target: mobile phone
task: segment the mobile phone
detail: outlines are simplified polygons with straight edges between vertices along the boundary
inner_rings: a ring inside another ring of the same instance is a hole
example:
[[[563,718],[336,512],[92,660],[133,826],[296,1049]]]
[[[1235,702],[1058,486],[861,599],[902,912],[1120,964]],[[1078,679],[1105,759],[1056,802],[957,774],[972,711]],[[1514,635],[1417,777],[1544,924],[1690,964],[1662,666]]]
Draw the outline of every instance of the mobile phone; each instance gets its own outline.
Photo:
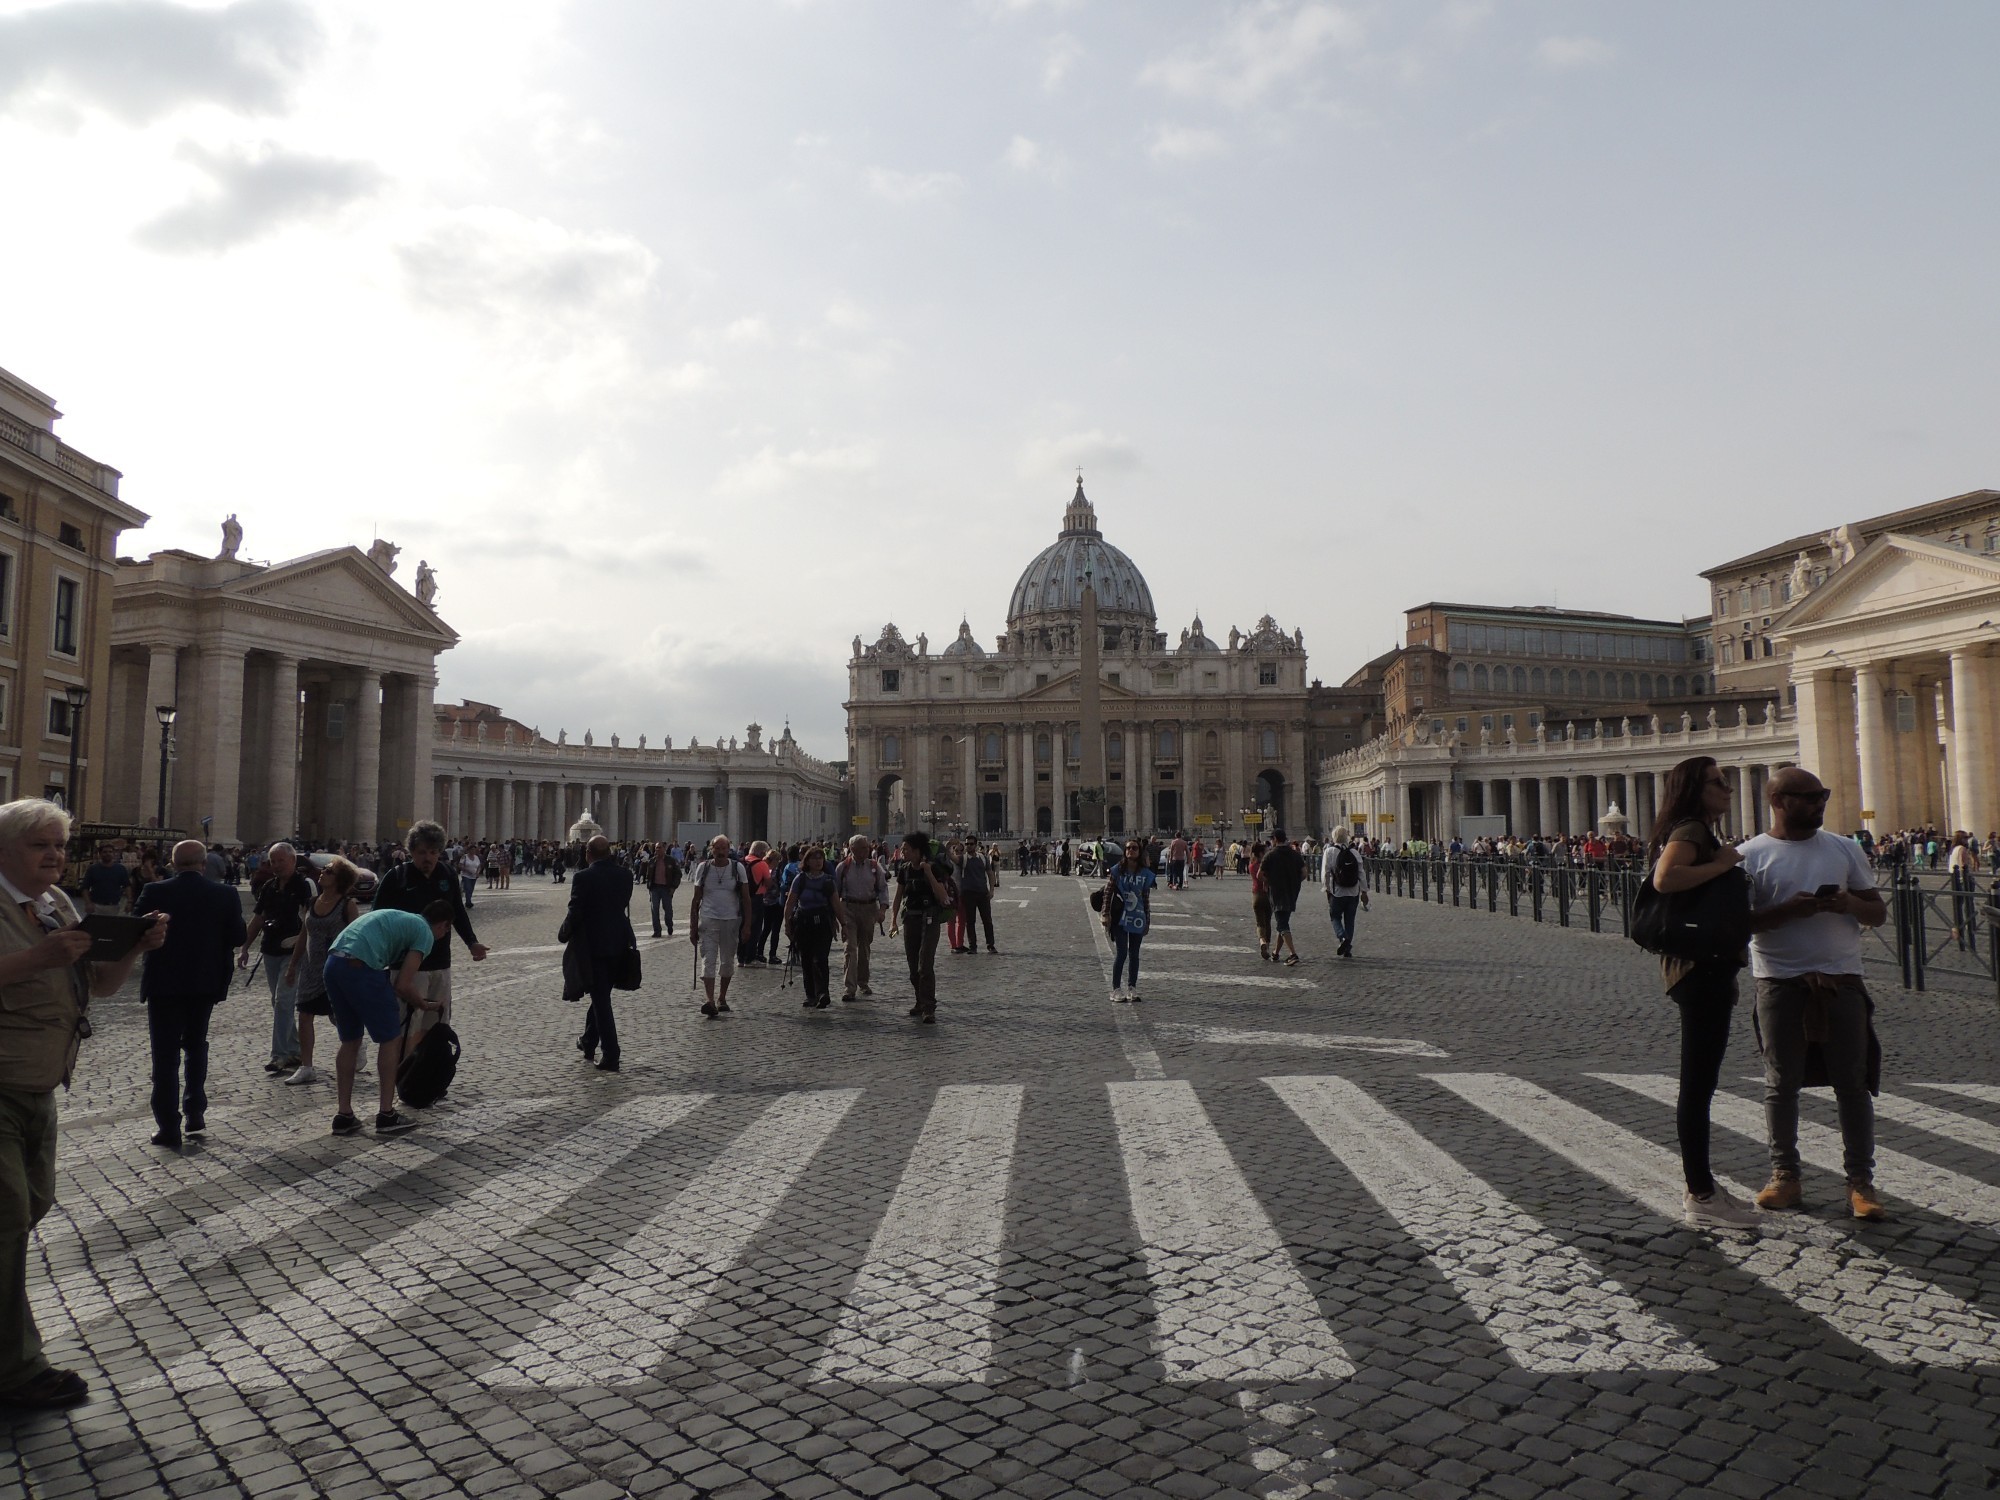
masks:
[[[1824,900],[1834,898],[1840,894],[1842,888],[1836,883],[1828,883],[1820,886],[1814,893],[1817,899]]]

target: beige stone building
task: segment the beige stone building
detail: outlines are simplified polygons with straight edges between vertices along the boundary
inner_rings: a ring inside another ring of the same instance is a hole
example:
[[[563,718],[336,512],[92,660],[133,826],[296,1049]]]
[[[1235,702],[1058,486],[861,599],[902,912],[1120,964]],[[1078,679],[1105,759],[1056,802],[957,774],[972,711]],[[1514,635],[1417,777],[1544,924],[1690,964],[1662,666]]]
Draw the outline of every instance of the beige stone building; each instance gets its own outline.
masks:
[[[1310,682],[1302,633],[1286,634],[1268,614],[1247,634],[1232,627],[1224,644],[1211,639],[1197,616],[1175,641],[1158,628],[1151,589],[1131,558],[1105,540],[1079,479],[1056,540],[1026,565],[1008,603],[1005,630],[988,650],[965,622],[941,652],[921,633],[912,646],[892,623],[868,646],[857,635],[849,665],[849,762],[858,821],[879,838],[930,824],[1010,837],[1076,830],[1083,760],[1080,695],[1082,591],[1087,578],[1098,600],[1105,824],[1109,832],[1242,828],[1246,812],[1276,821],[1310,815],[1308,725]]]
[[[432,815],[431,753],[437,657],[458,639],[436,613],[392,579],[395,548],[379,542],[369,554],[343,546],[273,565],[241,559],[232,517],[220,555],[209,559],[173,549],[119,564],[109,670],[111,768],[105,790],[105,810],[113,820],[137,824],[157,818],[160,788],[160,706],[174,707],[178,759],[170,766],[167,824],[222,842],[260,843],[296,833],[315,840],[393,840],[411,821]]]
[[[61,415],[51,397],[0,369],[0,801],[22,796],[45,796],[65,802],[93,822],[104,816],[108,800],[101,773],[115,707],[107,687],[112,656],[114,579],[119,531],[144,526],[147,516],[118,499],[120,473],[64,443],[53,430]],[[68,783],[72,750],[77,756],[81,796]],[[72,711],[72,691],[87,693],[80,715]]]

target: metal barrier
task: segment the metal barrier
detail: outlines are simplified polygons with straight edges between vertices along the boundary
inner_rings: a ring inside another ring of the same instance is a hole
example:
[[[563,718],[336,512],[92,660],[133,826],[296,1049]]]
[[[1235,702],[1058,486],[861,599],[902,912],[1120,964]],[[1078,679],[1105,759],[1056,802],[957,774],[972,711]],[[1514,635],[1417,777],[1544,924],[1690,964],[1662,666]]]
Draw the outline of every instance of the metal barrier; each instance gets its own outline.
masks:
[[[1632,864],[1606,866],[1491,859],[1379,857],[1368,860],[1368,881],[1373,892],[1479,910],[1483,883],[1485,910],[1498,914],[1504,893],[1506,915],[1522,918],[1524,894],[1529,921],[1629,936],[1635,901],[1646,876],[1644,867]],[[2000,878],[1982,892],[1976,878],[1893,870],[1878,876],[1878,885],[1890,909],[1890,921],[1863,933],[1879,947],[1879,956],[1897,969],[1903,989],[1923,993],[1932,973],[1986,982],[2000,1003]]]

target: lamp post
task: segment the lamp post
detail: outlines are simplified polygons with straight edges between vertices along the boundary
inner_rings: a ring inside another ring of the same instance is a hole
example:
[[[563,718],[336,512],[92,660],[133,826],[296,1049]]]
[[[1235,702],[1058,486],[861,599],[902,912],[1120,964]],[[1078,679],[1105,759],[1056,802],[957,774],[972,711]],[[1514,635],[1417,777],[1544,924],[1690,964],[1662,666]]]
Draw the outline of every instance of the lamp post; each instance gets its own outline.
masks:
[[[157,826],[162,830],[166,829],[169,766],[173,750],[172,730],[177,717],[177,708],[173,705],[157,705],[155,711],[160,727],[160,765],[157,820]]]
[[[83,708],[89,697],[89,688],[80,684],[69,684],[64,689],[69,711],[68,724],[70,744],[68,775],[65,787],[65,798],[72,817],[80,817],[81,800],[78,789],[80,744]]]

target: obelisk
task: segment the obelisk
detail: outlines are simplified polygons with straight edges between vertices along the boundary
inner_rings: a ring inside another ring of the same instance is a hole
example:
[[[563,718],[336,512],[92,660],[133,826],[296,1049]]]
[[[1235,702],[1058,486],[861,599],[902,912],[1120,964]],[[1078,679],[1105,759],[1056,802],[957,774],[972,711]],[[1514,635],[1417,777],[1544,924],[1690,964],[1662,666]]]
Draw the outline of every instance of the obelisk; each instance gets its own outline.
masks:
[[[1096,599],[1091,574],[1085,572],[1081,597],[1081,656],[1079,686],[1081,748],[1078,795],[1080,836],[1087,840],[1100,839],[1105,831],[1106,784],[1102,738],[1101,681],[1100,657],[1101,645]]]

